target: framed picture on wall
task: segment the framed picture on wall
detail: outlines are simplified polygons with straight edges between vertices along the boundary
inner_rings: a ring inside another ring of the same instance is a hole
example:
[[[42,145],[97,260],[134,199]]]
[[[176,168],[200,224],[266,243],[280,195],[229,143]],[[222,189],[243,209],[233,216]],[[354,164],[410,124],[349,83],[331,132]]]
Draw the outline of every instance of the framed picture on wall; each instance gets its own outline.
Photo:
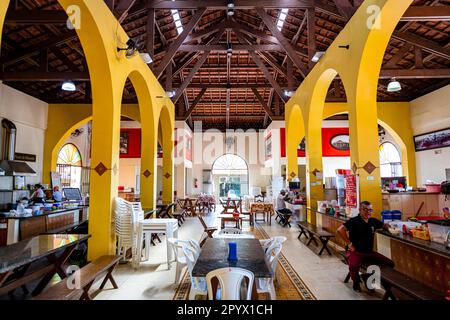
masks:
[[[120,154],[128,154],[129,150],[128,151],[129,141],[129,133],[127,132],[123,132],[123,130],[120,134]]]
[[[441,148],[450,147],[450,128],[440,130],[431,132],[419,135],[414,136],[415,151],[421,151]]]

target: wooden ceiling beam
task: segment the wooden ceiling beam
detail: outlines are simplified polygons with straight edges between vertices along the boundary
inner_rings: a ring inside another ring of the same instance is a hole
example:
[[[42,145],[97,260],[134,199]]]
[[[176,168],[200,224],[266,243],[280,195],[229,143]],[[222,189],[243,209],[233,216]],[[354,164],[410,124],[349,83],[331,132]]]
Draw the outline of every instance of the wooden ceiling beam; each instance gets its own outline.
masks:
[[[249,54],[258,67],[262,70],[266,78],[270,83],[273,87],[273,88],[282,99],[284,100],[282,89],[272,74],[266,67],[262,60],[259,57],[254,51],[249,51]],[[242,33],[241,33],[237,31],[235,32],[236,34],[238,39],[241,43],[245,43],[245,38]]]
[[[278,29],[271,16],[261,7],[257,7],[255,10],[264,22],[273,35],[277,38],[281,46],[283,47],[287,54],[292,60],[294,64],[299,70],[303,77],[306,77],[307,71],[303,63],[294,49],[290,43],[283,35]]]
[[[435,42],[408,31],[402,32],[394,32],[393,37],[401,41],[409,43],[422,48],[424,50],[431,53],[441,57],[445,59],[450,59],[450,50],[447,49]]]
[[[263,108],[271,119],[273,120],[274,115],[272,111],[266,103],[264,99],[260,94],[256,88],[252,88],[252,92],[253,92],[255,96],[258,100]]]
[[[126,19],[131,8],[136,2],[136,0],[117,0],[117,5],[115,6],[114,13],[120,23],[121,23]]]
[[[195,9],[204,6],[207,1],[207,7],[214,9],[226,9],[228,4],[227,0],[210,0],[206,1],[196,0],[176,0],[174,1],[148,0],[148,5],[153,8],[158,9]],[[252,9],[258,6],[269,8],[305,8],[314,6],[314,2],[311,0],[234,0],[235,9]]]
[[[26,10],[21,9],[17,10],[9,11],[6,17],[5,24],[32,24],[36,25],[49,24],[65,24],[68,18],[66,12],[62,10]],[[400,20],[405,22],[418,21],[450,21],[450,6],[410,6]],[[315,0],[314,4],[309,6],[295,6],[295,8],[305,8],[314,7],[319,11],[328,14],[337,18],[344,19],[343,14],[334,7],[323,0]],[[196,9],[204,6],[204,1],[197,7],[183,8],[186,7],[185,1],[178,1],[178,7],[171,1],[165,1],[173,9]],[[135,4],[128,12],[128,17],[139,14],[148,8],[146,5]],[[266,5],[256,4],[247,8],[254,8],[254,6],[261,6],[267,8],[290,8],[291,6],[287,6],[276,5],[276,1],[270,1],[270,4],[266,3]],[[221,7],[210,6],[208,2],[208,8],[212,9],[217,8],[226,9],[226,4]],[[157,9],[171,9],[169,8],[161,8],[165,5],[157,5],[150,8]],[[150,1],[148,3],[150,6],[157,1]],[[259,3],[262,1],[253,1]],[[345,1],[343,0],[334,0],[337,1]],[[243,0],[241,2],[249,2]],[[236,9],[240,8],[235,6]],[[226,1],[221,2],[226,3]]]
[[[200,92],[196,97],[191,105],[184,115],[183,117],[183,121],[186,121],[191,115],[195,108],[198,104],[204,95],[207,90],[207,88],[203,88]]]
[[[200,68],[208,58],[209,52],[204,52],[201,58],[200,57],[194,66],[190,71],[188,75],[184,80],[180,87],[178,88],[175,96],[172,101],[176,103],[186,88],[192,80],[195,74]],[[214,38],[211,40],[211,44],[213,45],[217,43],[220,39],[222,35],[225,30],[225,28],[221,28]]]
[[[200,8],[191,19],[187,25],[183,27],[183,31],[170,46],[169,50],[167,52],[162,60],[155,69],[154,74],[155,72],[156,79],[160,77],[167,66],[171,61],[175,55],[179,48],[183,43],[187,37],[189,35],[200,20],[202,16],[206,11],[206,8]]]
[[[355,12],[357,8],[353,6],[349,0],[333,0],[341,15],[345,17],[346,19],[350,19],[351,17]]]
[[[232,50],[235,51],[284,51],[282,46],[276,44],[248,45],[237,45],[232,45]],[[187,51],[185,52],[202,51],[206,52],[215,51],[224,51],[226,52],[228,48],[226,44],[222,44],[218,45],[181,45],[178,51]]]
[[[4,81],[17,82],[24,81],[22,82],[33,81],[62,81],[66,80],[79,81],[90,81],[90,77],[88,72],[51,72],[33,71],[28,72],[0,72],[0,79]]]

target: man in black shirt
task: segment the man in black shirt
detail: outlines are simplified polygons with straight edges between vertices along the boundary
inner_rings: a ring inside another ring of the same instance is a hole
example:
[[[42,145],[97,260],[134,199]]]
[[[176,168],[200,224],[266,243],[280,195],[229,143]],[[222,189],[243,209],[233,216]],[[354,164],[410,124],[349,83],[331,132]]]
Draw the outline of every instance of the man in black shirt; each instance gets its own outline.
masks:
[[[362,263],[374,265],[387,265],[393,267],[394,265],[393,261],[382,255],[373,251],[374,237],[375,230],[384,228],[387,229],[387,225],[382,223],[380,220],[370,217],[373,211],[372,206],[369,201],[363,201],[360,205],[360,214],[356,217],[352,218],[339,227],[337,231],[346,242],[347,244],[347,251],[346,253],[348,261],[350,274],[353,281],[353,289],[357,291],[361,290],[359,283],[360,283],[359,269]]]

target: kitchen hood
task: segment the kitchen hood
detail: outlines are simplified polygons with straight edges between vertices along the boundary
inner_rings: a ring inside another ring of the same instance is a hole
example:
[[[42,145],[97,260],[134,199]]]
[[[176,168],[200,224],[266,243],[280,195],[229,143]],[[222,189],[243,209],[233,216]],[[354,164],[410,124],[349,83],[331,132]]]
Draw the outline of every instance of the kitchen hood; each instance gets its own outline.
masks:
[[[4,160],[0,162],[0,176],[2,171],[5,173],[2,175],[13,176],[34,176],[37,174],[36,173],[27,163],[23,162],[7,160]]]

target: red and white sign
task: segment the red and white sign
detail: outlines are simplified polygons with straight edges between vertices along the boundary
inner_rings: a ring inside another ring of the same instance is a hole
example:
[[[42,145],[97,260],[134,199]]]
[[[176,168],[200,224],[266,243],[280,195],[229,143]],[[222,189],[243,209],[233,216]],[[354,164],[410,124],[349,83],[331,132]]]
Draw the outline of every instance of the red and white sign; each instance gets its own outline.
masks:
[[[346,194],[345,202],[347,207],[353,208],[357,208],[358,206],[358,195],[357,180],[357,176],[352,174],[350,175],[346,175],[345,178],[345,196]]]

